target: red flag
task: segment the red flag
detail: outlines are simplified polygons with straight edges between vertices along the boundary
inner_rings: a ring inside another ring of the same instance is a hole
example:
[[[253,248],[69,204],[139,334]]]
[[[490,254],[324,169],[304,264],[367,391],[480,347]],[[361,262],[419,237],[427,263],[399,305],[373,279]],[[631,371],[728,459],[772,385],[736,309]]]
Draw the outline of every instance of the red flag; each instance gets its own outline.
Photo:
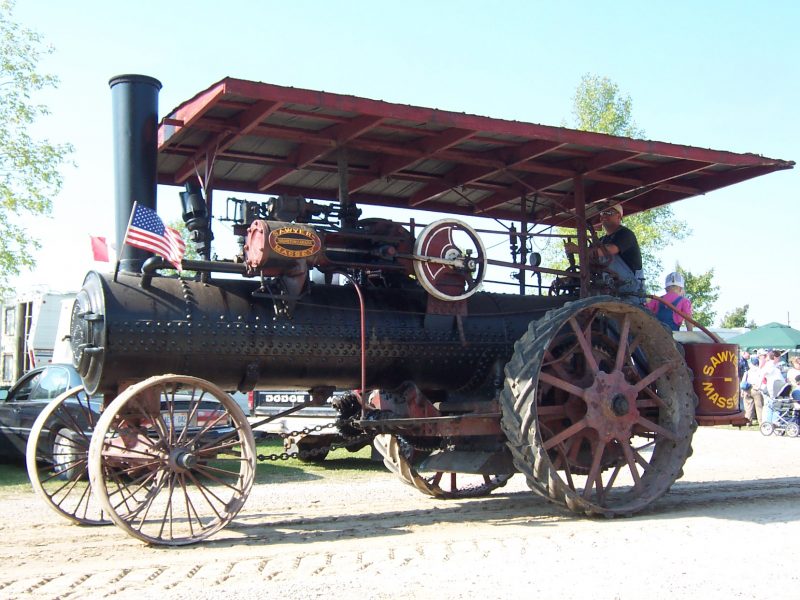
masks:
[[[124,241],[129,245],[155,253],[163,257],[179,271],[181,271],[181,261],[185,251],[185,243],[177,230],[166,226],[155,211],[135,203]]]
[[[94,260],[100,262],[109,262],[108,246],[105,237],[95,236],[90,236],[92,252]]]

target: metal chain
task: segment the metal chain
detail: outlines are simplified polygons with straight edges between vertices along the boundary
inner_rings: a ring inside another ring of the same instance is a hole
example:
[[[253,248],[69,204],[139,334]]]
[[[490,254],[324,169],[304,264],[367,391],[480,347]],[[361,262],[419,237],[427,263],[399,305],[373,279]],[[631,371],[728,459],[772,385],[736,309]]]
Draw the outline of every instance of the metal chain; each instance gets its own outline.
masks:
[[[337,444],[335,443],[328,445],[301,451],[266,454],[258,454],[256,458],[260,461],[283,461],[293,459],[311,458],[328,453],[330,451],[351,446],[372,437],[369,433],[355,436],[346,436],[340,434],[340,437],[346,442]],[[282,432],[271,434],[284,440],[294,437],[307,435],[329,429],[338,427],[341,423],[337,421],[289,432]]]

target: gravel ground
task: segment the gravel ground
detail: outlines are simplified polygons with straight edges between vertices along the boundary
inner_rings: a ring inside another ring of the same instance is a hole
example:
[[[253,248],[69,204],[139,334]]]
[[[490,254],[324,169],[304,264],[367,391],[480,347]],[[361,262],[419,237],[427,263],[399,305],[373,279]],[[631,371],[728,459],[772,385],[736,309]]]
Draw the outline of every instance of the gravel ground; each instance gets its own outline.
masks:
[[[67,524],[30,493],[0,495],[5,517],[0,528],[0,597],[6,598],[225,599],[269,598],[506,598],[521,594],[565,598],[752,598],[800,596],[800,576],[794,566],[800,532],[800,439],[764,437],[756,432],[706,428],[695,434],[695,453],[686,466],[684,478],[646,513],[628,519],[579,519],[530,493],[519,476],[489,498],[463,501],[440,501],[426,498],[386,473],[366,472],[346,481],[325,478],[299,483],[257,485],[236,522],[203,544],[186,548],[150,548],[112,527],[80,527]]]

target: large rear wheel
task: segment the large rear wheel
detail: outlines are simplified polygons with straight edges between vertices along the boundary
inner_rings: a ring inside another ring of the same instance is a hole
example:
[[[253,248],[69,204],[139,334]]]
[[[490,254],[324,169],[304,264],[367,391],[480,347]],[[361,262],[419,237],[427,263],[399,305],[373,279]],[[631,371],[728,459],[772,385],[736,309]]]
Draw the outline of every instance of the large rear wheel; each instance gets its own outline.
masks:
[[[531,324],[527,333],[517,342],[513,358],[506,367],[506,384],[501,397],[502,423],[517,468],[524,473],[531,489],[577,513],[604,516],[627,515],[642,510],[665,493],[682,474],[682,467],[690,454],[696,401],[690,372],[670,333],[643,309],[608,297],[597,297],[572,302]]]

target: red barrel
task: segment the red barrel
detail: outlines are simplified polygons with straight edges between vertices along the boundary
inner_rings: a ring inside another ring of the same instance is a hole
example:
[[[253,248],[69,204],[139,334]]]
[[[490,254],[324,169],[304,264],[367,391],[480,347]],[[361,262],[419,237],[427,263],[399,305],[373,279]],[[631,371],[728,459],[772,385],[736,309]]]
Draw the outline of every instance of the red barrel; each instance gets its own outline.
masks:
[[[694,375],[694,389],[700,401],[695,414],[699,417],[712,417],[739,414],[738,346],[734,344],[714,343],[693,343],[684,345],[686,362]]]

